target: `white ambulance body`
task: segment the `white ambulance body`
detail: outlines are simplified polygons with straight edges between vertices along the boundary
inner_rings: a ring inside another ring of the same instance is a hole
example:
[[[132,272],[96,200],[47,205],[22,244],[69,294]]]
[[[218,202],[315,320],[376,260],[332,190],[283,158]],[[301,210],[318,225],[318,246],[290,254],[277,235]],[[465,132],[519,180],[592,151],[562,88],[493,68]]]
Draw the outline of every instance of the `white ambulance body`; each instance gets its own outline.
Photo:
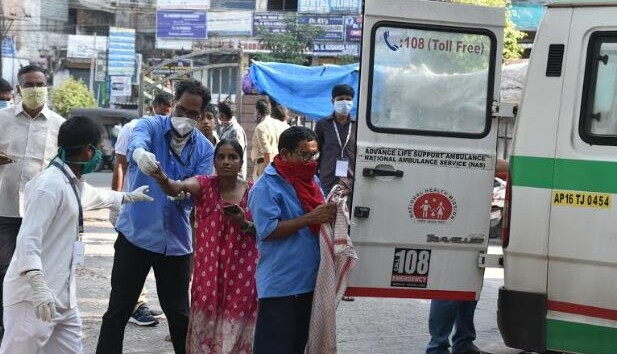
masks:
[[[561,352],[605,354],[617,354],[617,208],[613,205],[617,191],[617,2],[582,3],[557,3],[549,6],[535,40],[522,101],[517,120],[510,165],[509,224],[503,239],[505,270],[504,287],[500,290],[498,320],[505,343],[513,347],[536,351],[551,350]]]
[[[350,279],[349,295],[470,300],[479,298],[486,261],[492,189],[496,157],[496,115],[504,115],[504,106],[499,105],[499,82],[505,10],[439,2],[403,0],[386,1],[365,0],[357,133],[357,148],[351,234],[360,260]],[[526,350],[600,354],[617,352],[617,210],[613,205],[617,184],[617,3],[551,4],[536,37],[514,137],[504,235],[505,286],[500,290],[498,320],[505,345]]]
[[[422,1],[365,1],[365,8],[358,116],[352,235],[360,260],[353,273],[348,295],[473,300],[479,298],[484,269],[477,266],[479,254],[487,249],[496,149],[496,124],[492,124],[492,106],[498,99],[504,20],[504,9]]]

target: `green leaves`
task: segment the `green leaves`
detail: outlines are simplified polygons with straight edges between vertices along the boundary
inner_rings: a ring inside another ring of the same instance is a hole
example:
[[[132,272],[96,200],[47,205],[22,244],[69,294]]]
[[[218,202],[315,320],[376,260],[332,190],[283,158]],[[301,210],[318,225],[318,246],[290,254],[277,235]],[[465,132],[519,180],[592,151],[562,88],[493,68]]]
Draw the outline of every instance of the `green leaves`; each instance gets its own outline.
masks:
[[[56,89],[52,93],[52,106],[55,111],[64,117],[67,117],[73,108],[90,108],[97,107],[97,103],[93,94],[80,79],[79,81],[72,78],[70,78],[65,81]]]
[[[506,21],[504,33],[504,46],[502,56],[504,60],[513,59],[517,59],[521,57],[523,52],[523,47],[517,42],[527,35],[523,32],[517,30],[515,25],[511,18],[510,12],[506,8]],[[506,7],[510,4],[510,0],[453,0],[454,2],[467,4],[497,7]]]
[[[287,63],[301,65],[308,64],[309,60],[306,53],[309,52],[313,45],[314,39],[323,34],[323,28],[306,24],[301,24],[297,22],[297,16],[290,15],[283,19],[285,26],[285,31],[278,33],[273,33],[262,27],[257,28],[257,34],[261,37],[260,41],[265,48],[271,53],[260,53],[256,55],[256,60],[265,61]]]

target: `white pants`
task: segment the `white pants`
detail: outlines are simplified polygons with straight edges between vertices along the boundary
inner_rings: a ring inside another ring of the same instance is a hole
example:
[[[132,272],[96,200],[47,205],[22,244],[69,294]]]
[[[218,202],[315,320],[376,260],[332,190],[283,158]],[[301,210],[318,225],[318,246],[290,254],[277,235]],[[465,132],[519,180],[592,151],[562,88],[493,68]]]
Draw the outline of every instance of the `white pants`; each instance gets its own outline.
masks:
[[[52,322],[43,322],[35,316],[32,303],[24,301],[16,304],[4,307],[4,321],[5,333],[0,348],[0,354],[79,354],[83,353],[81,338],[82,333],[80,316],[77,307],[65,310],[59,310]]]

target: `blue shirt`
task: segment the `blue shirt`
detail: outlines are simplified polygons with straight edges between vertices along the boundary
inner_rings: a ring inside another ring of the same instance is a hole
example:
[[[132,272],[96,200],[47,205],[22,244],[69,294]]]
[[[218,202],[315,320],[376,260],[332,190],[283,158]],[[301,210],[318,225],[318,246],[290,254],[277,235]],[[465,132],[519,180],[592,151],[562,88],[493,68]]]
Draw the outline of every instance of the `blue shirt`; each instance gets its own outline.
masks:
[[[173,132],[170,117],[143,117],[137,124],[131,135],[126,156],[129,163],[127,181],[127,190],[131,191],[140,186],[149,185],[149,195],[154,198],[154,202],[143,202],[124,205],[121,210],[116,227],[132,244],[149,251],[161,254],[174,256],[190,254],[192,250],[191,228],[189,221],[190,212],[193,206],[192,200],[176,201],[170,201],[153,178],[145,175],[140,171],[132,157],[133,151],[137,148],[143,148],[155,155],[163,170],[171,179],[180,180],[197,175],[207,175],[212,173],[213,165],[213,146],[204,135],[195,129],[183,149],[179,157],[172,152],[169,141]]]
[[[273,166],[269,165],[251,189],[248,201],[257,233],[259,257],[256,273],[256,284],[259,298],[282,297],[310,292],[314,290],[320,261],[320,252],[318,235],[311,233],[308,227],[304,227],[286,238],[274,240],[265,240],[276,228],[279,221],[297,218],[305,213],[294,188],[279,175]]]

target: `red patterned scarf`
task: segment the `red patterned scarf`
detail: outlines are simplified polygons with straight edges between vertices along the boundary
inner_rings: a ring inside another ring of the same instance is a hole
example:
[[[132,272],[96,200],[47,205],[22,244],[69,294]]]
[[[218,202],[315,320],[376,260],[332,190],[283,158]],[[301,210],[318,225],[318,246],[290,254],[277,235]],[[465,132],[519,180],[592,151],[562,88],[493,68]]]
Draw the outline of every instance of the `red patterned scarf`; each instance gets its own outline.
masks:
[[[273,165],[280,176],[289,183],[290,183],[296,192],[304,209],[308,213],[318,206],[324,203],[324,198],[320,188],[314,178],[317,168],[317,161],[310,161],[305,163],[285,161],[278,154],[273,161]],[[313,224],[309,227],[312,233],[319,233],[320,224]]]

